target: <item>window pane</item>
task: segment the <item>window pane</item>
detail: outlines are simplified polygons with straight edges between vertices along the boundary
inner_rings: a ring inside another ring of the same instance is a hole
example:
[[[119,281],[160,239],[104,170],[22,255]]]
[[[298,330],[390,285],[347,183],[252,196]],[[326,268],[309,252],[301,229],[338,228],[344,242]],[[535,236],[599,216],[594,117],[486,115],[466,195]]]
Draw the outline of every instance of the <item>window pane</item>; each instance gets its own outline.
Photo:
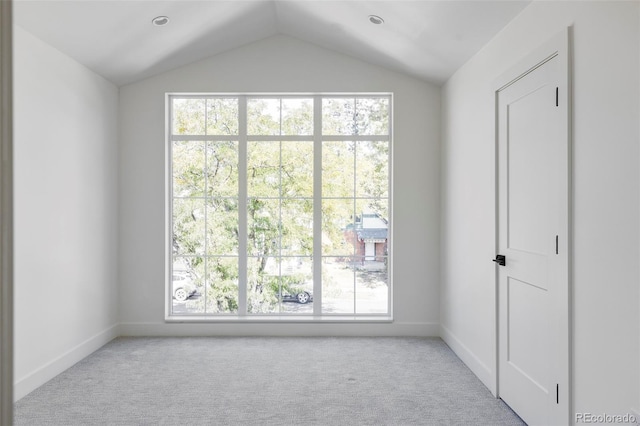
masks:
[[[230,196],[237,197],[238,193],[238,142],[214,142],[212,141],[207,143],[207,196]]]
[[[238,98],[218,98],[216,99],[207,99],[206,104],[207,111],[206,128],[208,135],[238,135]]]
[[[171,282],[172,310],[172,314],[195,314],[204,312],[204,299],[203,295],[204,291],[204,262],[202,257],[174,257]]]
[[[173,142],[172,155],[173,189],[173,196],[180,197],[200,197],[204,195],[205,187],[205,177],[204,173],[205,167],[205,159],[204,142],[177,141]]]
[[[280,303],[278,299],[278,291],[280,283],[279,273],[280,269],[280,263],[278,258],[274,256],[261,256],[259,257],[248,257],[248,264],[247,304],[247,313],[252,314],[279,313],[280,307]]]
[[[355,152],[355,143],[350,141],[338,141],[334,142],[323,142],[322,147],[322,197],[354,197],[354,182]]]
[[[188,199],[174,199],[173,204],[173,253],[177,255],[187,255],[204,254],[205,226],[205,202],[201,199]]]
[[[383,313],[388,313],[388,300],[389,294],[388,285],[387,258],[377,254],[382,254],[381,244],[377,244],[375,249],[376,255],[374,260],[366,260],[361,266],[357,267],[356,274],[356,313],[364,314]]]
[[[356,237],[354,229],[354,199],[322,199],[322,255],[350,256],[354,254],[355,240]]]
[[[280,237],[280,204],[279,200],[250,198],[247,203],[247,226],[248,235],[247,248],[248,254],[255,256],[274,256],[279,253]]]
[[[387,255],[389,233],[388,232],[388,200],[384,199],[370,199],[368,200],[357,200],[356,205],[356,217],[355,230],[358,243],[356,250],[356,256],[364,256],[370,260],[371,256],[372,244],[375,244],[377,250],[384,249],[383,255]]]
[[[247,127],[248,135],[280,135],[280,99],[268,99],[261,98],[257,99],[247,99]]]
[[[205,99],[173,99],[173,114],[172,133],[175,135],[205,135]]]
[[[388,197],[388,188],[389,184],[388,167],[389,146],[388,142],[358,142],[356,152],[356,197],[384,198]]]
[[[238,231],[238,203],[237,199],[227,198],[216,198],[207,200],[207,255],[238,255]]]
[[[283,197],[313,197],[313,155],[314,153],[313,142],[297,142],[281,142],[281,159],[282,169],[281,182],[282,190],[281,192]]]
[[[248,312],[255,314],[277,314],[284,313],[313,314],[313,301],[312,262],[310,258],[288,257],[249,257],[248,279],[249,283],[248,290]]]
[[[282,135],[313,135],[313,100],[308,98],[286,98],[282,100]]]
[[[206,314],[237,313],[238,305],[238,258],[234,257],[207,257],[207,264],[206,306]]]
[[[282,228],[281,247],[281,255],[302,255],[311,256],[313,251],[313,199],[307,199],[301,200],[295,199],[283,199],[281,206],[281,224]]]
[[[322,267],[322,312],[327,313],[354,314],[354,298],[355,294],[354,289],[355,275],[354,260],[350,258],[344,258],[329,257],[323,258]]]
[[[370,219],[368,227],[375,223],[382,227],[381,221],[388,222],[388,200],[389,199],[356,199],[356,210],[357,220],[362,215],[370,217],[377,216],[377,219]],[[387,222],[385,226],[389,226]]]
[[[350,135],[357,134],[357,130],[355,120],[355,98],[323,98],[322,103],[322,135]]]
[[[388,126],[389,120],[389,98],[358,98],[356,101],[356,112],[357,134],[362,135],[389,135],[389,130]]]
[[[280,305],[281,313],[298,314],[313,314],[313,285],[312,262],[311,257],[284,257],[281,262],[281,278],[278,296],[281,303]]]
[[[275,197],[280,197],[280,142],[248,142],[247,174],[248,196]]]

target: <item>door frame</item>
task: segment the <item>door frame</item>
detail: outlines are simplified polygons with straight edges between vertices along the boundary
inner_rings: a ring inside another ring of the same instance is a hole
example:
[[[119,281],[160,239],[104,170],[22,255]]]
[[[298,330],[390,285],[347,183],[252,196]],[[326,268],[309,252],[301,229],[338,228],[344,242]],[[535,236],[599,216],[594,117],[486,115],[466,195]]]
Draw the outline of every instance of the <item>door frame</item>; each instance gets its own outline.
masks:
[[[13,167],[12,138],[12,36],[13,29],[12,20],[12,5],[11,0],[0,0],[0,157],[1,161],[0,170],[0,425],[12,425],[13,397],[13,197],[12,193],[13,189],[12,171]]]
[[[573,197],[572,178],[572,80],[571,51],[572,27],[567,27],[536,49],[532,51],[494,81],[494,126],[495,131],[494,154],[494,196],[495,230],[494,253],[499,254],[499,176],[498,101],[500,92],[555,57],[559,58],[559,72],[562,77],[559,83],[558,104],[563,110],[563,132],[566,136],[566,144],[561,161],[566,162],[567,172],[562,181],[558,182],[564,195],[561,212],[562,224],[559,237],[560,247],[565,246],[566,254],[562,260],[562,266],[558,272],[562,282],[561,297],[555,309],[557,317],[552,319],[557,326],[556,344],[560,349],[558,356],[558,398],[564,402],[551,412],[551,420],[559,424],[572,424],[573,400],[572,371],[572,340],[573,336],[572,311],[573,300],[572,295],[572,201]],[[495,296],[495,349],[494,383],[496,391],[496,397],[500,397],[499,377],[500,341],[499,266],[496,265],[494,274]]]

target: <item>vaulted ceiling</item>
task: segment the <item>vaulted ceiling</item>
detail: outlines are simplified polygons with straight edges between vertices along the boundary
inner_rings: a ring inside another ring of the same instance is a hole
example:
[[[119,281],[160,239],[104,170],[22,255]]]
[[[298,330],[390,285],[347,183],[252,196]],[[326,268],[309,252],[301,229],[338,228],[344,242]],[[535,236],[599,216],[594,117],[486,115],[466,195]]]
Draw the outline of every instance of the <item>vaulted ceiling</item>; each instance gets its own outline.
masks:
[[[278,1],[256,0],[162,0],[74,0],[16,0],[15,20],[18,25],[118,85],[123,85],[209,57],[228,50],[278,34],[290,36],[440,85],[480,49],[528,4],[530,0],[469,1],[447,0],[341,0],[292,0]],[[155,16],[168,16],[171,22],[164,26],[154,26],[151,22]],[[371,24],[369,15],[377,15],[385,21],[380,25]]]

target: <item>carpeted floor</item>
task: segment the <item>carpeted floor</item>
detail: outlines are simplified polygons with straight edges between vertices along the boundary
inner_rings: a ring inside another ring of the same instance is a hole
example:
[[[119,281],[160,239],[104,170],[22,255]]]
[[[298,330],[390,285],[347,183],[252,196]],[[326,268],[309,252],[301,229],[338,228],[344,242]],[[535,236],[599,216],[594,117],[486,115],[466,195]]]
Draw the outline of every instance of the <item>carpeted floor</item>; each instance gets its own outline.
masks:
[[[118,338],[19,401],[15,405],[15,425],[379,425],[520,425],[524,424],[503,402],[494,398],[487,389],[453,353],[440,338],[217,338]]]

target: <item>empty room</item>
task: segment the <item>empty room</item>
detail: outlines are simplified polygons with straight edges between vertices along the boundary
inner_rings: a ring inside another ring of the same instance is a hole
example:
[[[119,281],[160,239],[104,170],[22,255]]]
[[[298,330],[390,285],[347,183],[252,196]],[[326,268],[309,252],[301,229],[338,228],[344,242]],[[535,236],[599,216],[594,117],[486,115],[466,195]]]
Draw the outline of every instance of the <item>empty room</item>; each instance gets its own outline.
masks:
[[[1,2],[0,51],[2,166],[1,174],[0,424],[333,425],[501,425],[638,424],[640,420],[640,5],[639,1],[269,0],[17,0]]]

